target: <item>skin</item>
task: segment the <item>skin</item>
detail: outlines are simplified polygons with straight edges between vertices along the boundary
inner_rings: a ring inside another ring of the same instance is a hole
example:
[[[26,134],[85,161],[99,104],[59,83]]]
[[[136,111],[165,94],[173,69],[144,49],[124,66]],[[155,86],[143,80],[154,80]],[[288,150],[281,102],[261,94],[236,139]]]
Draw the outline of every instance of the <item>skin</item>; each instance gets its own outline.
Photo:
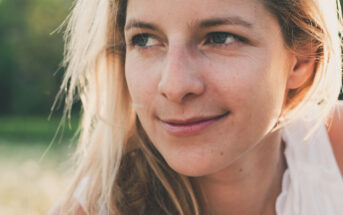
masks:
[[[328,125],[328,132],[338,165],[341,170],[341,171],[343,175],[343,165],[342,161],[343,153],[343,149],[342,145],[343,141],[343,137],[342,132],[338,132],[342,130],[340,130],[343,126],[343,102],[339,102],[334,109],[333,113],[331,117],[331,123],[329,127]],[[52,208],[48,214],[49,215],[62,215],[61,211],[61,207],[59,204]],[[80,204],[79,206],[76,211],[70,215],[86,215],[86,213],[82,208]],[[225,189],[224,194],[224,195],[222,199],[227,199],[226,195],[225,197],[225,192],[228,192],[227,195],[232,195],[233,192],[228,189],[223,188]],[[276,199],[275,194],[279,194],[280,190],[279,188],[270,198]],[[215,195],[218,190],[214,189],[213,189],[211,193]],[[273,178],[273,181],[280,181],[280,175],[279,178]],[[270,214],[275,214],[273,209],[270,209]],[[239,189],[235,189],[240,191],[238,192],[242,192],[243,191]],[[208,205],[209,197],[206,200]],[[269,205],[269,208],[273,207],[273,205]],[[259,182],[258,187],[260,187],[260,183]],[[252,200],[256,202],[256,199]],[[267,214],[269,212],[267,212],[263,214]],[[246,200],[243,201],[246,203]],[[217,208],[219,208],[218,205]]]
[[[198,0],[181,1],[139,0],[129,0],[125,30],[125,38],[127,45],[125,71],[128,87],[140,121],[152,142],[172,169],[180,173],[191,177],[206,210],[205,214],[217,215],[226,214],[274,214],[275,201],[280,191],[282,175],[286,167],[282,151],[282,143],[280,131],[272,131],[282,109],[285,95],[289,89],[297,88],[310,76],[315,62],[293,55],[284,44],[278,22],[258,0],[202,0],[200,5]],[[185,120],[193,117],[216,116],[230,113],[200,132],[189,135],[176,135],[168,132],[163,122],[172,119]],[[238,17],[245,22],[235,20],[229,24],[201,27],[198,25],[205,20],[225,17]],[[210,35],[214,32],[224,32],[245,38],[241,40],[228,36],[224,44],[217,44]],[[145,40],[137,42],[137,35],[143,35]]]
[[[141,47],[129,45],[126,53],[125,72],[129,90],[139,118],[148,135],[172,168],[183,174],[191,176],[200,176],[217,172],[236,160],[260,142],[281,142],[279,133],[270,133],[281,111],[287,82],[288,73],[294,63],[291,55],[284,46],[279,27],[275,19],[264,9],[262,5],[254,0],[234,1],[204,1],[200,4],[195,0],[185,2],[180,0],[174,1],[172,6],[167,1],[151,0],[146,1],[132,0],[128,2],[126,28],[134,19],[155,25],[160,30],[154,30],[136,27],[125,30],[126,41],[128,45],[133,36],[143,33],[152,34],[147,47]],[[230,114],[199,134],[186,136],[169,135],[160,120],[175,119],[186,119],[196,116],[217,116],[228,112]],[[251,24],[251,28],[240,25],[223,25],[200,29],[196,23],[206,19],[230,16],[241,16]],[[226,45],[205,44],[209,33],[219,31],[245,36],[250,42],[230,41]]]
[[[256,0],[202,0],[200,5],[198,0],[143,0],[128,0],[126,28],[133,20],[151,24],[155,29],[136,26],[125,30],[126,43],[129,44],[133,36],[144,33],[151,35],[145,46],[128,45],[125,66],[127,84],[139,118],[145,130],[155,146],[173,169],[182,174],[190,176],[205,209],[205,214],[217,215],[228,214],[252,215],[256,214],[275,215],[275,201],[281,190],[281,181],[286,165],[283,155],[283,146],[280,131],[271,131],[282,109],[284,97],[289,89],[293,89],[302,85],[312,73],[314,62],[308,59],[304,59],[289,52],[283,42],[280,32],[280,27],[273,16]],[[194,135],[175,136],[167,132],[160,119],[186,119],[193,116],[204,116],[221,114],[230,111],[228,116],[217,121],[209,127]],[[340,131],[343,125],[343,104],[338,104],[331,118],[332,122],[328,129],[329,136],[340,168],[343,169],[343,146],[343,135]],[[210,18],[229,17],[239,16],[251,25],[222,25],[200,28],[197,23]],[[245,41],[234,40],[231,36],[226,41],[226,45],[210,44],[208,36],[210,32],[225,32],[244,37]],[[50,213],[59,215],[59,206]],[[86,214],[80,207],[75,214]]]
[[[343,102],[341,101],[336,105],[332,112],[331,117],[328,124],[329,136],[335,156],[339,167],[343,175],[343,135],[342,131],[343,125]]]

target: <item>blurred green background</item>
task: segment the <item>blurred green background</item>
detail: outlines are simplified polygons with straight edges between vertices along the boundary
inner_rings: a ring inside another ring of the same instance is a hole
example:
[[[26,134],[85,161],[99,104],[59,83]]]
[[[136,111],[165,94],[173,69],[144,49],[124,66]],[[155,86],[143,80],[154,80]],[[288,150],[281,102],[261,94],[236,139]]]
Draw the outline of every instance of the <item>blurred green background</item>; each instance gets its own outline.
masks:
[[[37,215],[46,214],[49,208],[56,202],[63,192],[70,176],[67,170],[70,165],[67,161],[76,146],[72,138],[79,120],[79,107],[74,108],[71,120],[64,128],[63,132],[59,132],[51,148],[47,150],[56,132],[61,119],[62,107],[54,111],[50,120],[48,118],[54,100],[63,76],[64,69],[60,65],[63,55],[63,31],[53,33],[61,24],[67,16],[73,4],[73,0],[0,0],[0,215]]]
[[[0,215],[39,215],[46,214],[51,206],[57,202],[63,192],[70,177],[68,169],[68,159],[74,150],[75,144],[72,138],[78,123],[79,111],[76,107],[70,122],[62,127],[61,131],[56,133],[58,127],[61,119],[62,107],[53,112],[50,120],[48,118],[65,69],[60,66],[63,54],[63,32],[54,32],[61,24],[67,16],[73,4],[73,0],[0,0]],[[48,148],[55,134],[58,135],[49,150]]]

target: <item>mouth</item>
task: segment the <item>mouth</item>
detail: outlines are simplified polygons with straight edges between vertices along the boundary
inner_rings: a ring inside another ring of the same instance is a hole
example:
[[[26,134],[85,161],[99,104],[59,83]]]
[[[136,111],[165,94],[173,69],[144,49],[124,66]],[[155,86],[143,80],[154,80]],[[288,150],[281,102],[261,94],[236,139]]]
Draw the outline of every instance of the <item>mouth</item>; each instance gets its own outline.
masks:
[[[226,112],[223,114],[213,116],[199,117],[194,117],[186,119],[160,119],[161,123],[162,121],[163,126],[169,134],[176,136],[186,136],[195,135],[200,133],[212,125],[217,123],[230,114],[230,112]]]

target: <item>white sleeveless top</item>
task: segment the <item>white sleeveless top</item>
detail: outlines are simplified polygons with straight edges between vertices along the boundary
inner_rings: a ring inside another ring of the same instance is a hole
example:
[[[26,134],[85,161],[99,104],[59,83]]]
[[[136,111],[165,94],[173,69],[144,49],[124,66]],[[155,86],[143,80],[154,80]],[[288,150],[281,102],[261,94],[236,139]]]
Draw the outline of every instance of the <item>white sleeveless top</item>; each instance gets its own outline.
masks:
[[[302,120],[298,120],[286,126],[283,130],[283,139],[286,144],[285,155],[288,167],[284,174],[282,184],[282,191],[276,202],[276,209],[277,215],[343,215],[343,179],[335,158],[330,142],[325,124],[322,124],[314,131],[310,137],[304,140],[305,136],[314,126],[313,122],[306,122]]]
[[[286,144],[285,155],[288,167],[283,176],[282,187],[282,192],[278,197],[276,203],[276,209],[277,215],[343,215],[343,179],[333,153],[326,128],[324,124],[320,125],[312,134],[308,139],[304,140],[305,135],[313,128],[313,123],[308,123],[302,120],[300,120],[287,125],[283,130],[283,139]],[[80,203],[84,207],[85,200],[83,193],[88,181],[87,178],[84,178],[73,195]],[[108,211],[99,205],[101,208],[101,215],[108,215]]]

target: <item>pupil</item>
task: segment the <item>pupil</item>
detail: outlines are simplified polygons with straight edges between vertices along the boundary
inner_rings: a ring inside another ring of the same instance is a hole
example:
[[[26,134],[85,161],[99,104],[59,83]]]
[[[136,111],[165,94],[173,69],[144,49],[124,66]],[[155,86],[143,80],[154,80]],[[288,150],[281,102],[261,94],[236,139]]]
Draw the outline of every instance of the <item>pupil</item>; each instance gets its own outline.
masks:
[[[146,46],[146,45],[148,41],[148,36],[144,34],[140,35],[138,35],[133,38],[133,44],[135,44],[139,46]]]
[[[222,44],[226,42],[227,37],[227,33],[222,32],[224,33],[217,32],[219,33],[214,33],[212,37],[213,42],[216,43]]]

